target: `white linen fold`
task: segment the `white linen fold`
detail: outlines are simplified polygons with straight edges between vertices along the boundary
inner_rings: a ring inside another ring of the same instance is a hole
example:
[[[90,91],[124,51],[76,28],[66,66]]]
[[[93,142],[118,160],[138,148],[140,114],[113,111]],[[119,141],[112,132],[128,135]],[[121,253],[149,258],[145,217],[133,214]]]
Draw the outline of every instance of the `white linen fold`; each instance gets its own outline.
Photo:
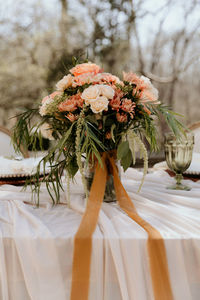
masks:
[[[53,300],[57,299],[62,300],[70,299],[70,294],[73,248],[73,240],[83,214],[85,205],[83,188],[78,174],[77,182],[71,185],[71,206],[67,207],[67,192],[61,193],[61,202],[65,203],[53,207],[45,186],[42,186],[40,197],[41,208],[36,208],[23,202],[31,202],[31,191],[29,187],[25,192],[19,187],[7,185],[0,186],[0,299],[7,300]],[[139,214],[143,218],[159,231],[164,239],[167,255],[171,283],[175,300],[199,300],[200,289],[200,182],[186,181],[192,187],[192,191],[170,191],[165,188],[174,181],[166,172],[159,170],[147,175],[141,192],[137,193],[138,188],[143,174],[134,169],[129,169],[122,177],[123,184],[134,203]],[[98,225],[93,236],[93,247],[91,269],[90,300],[132,300],[136,299],[143,300],[154,300],[149,269],[146,245],[147,235],[145,231],[125,214],[116,204],[103,203],[99,218]]]

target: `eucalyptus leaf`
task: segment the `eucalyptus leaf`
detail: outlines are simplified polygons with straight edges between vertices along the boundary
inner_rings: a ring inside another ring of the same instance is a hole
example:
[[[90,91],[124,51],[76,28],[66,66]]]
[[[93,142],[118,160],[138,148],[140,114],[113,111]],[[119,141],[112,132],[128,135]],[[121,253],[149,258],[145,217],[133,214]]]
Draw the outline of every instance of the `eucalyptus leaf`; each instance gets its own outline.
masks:
[[[117,149],[117,159],[119,159],[119,160],[126,156],[128,154],[129,150],[129,145],[128,141],[125,141],[121,143],[120,144]]]
[[[122,157],[121,162],[121,164],[125,172],[127,170],[128,168],[128,166],[129,168],[132,162],[132,154],[130,149],[129,148],[127,155]]]
[[[74,156],[68,165],[67,168],[69,175],[73,178],[77,172],[78,170],[78,166],[76,161],[76,157]]]

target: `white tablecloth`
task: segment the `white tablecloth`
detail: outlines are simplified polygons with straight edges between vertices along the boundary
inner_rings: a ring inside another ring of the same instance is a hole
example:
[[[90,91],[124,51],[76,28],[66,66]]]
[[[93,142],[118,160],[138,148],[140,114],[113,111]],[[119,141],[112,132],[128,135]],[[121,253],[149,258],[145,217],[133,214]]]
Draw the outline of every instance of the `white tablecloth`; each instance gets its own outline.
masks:
[[[71,275],[73,250],[73,238],[79,226],[84,209],[83,190],[78,176],[77,183],[71,186],[71,209],[65,205],[52,206],[51,201],[44,186],[40,198],[41,207],[37,208],[26,204],[22,201],[31,201],[31,190],[22,191],[20,187],[6,185],[0,186],[0,300],[65,300],[70,298]],[[147,221],[160,231],[164,239],[166,248],[172,289],[175,300],[200,300],[200,182],[187,181],[193,189],[189,192],[183,191],[176,191],[167,190],[166,186],[175,180],[162,170],[147,175],[141,192],[137,195],[142,173],[130,168],[122,177],[122,182],[134,203],[139,214]],[[146,245],[147,233],[122,212],[117,205],[103,203],[99,218],[99,222],[93,237],[93,249],[91,269],[90,300],[154,300],[149,271]],[[66,201],[66,194],[62,193],[62,201]]]

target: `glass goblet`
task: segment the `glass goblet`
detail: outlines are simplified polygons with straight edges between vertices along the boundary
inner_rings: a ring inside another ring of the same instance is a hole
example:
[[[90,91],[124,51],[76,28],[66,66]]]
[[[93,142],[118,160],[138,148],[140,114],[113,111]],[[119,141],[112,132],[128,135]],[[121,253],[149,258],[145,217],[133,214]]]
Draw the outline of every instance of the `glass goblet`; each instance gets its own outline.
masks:
[[[194,135],[191,133],[187,133],[184,135],[179,136],[181,137],[177,137],[171,133],[165,135],[165,139],[164,146],[166,162],[168,166],[171,170],[175,172],[175,174],[176,184],[175,184],[171,186],[167,187],[168,189],[183,190],[189,191],[191,188],[188,186],[181,183],[182,178],[183,178],[182,174],[188,169],[191,163],[194,143]]]

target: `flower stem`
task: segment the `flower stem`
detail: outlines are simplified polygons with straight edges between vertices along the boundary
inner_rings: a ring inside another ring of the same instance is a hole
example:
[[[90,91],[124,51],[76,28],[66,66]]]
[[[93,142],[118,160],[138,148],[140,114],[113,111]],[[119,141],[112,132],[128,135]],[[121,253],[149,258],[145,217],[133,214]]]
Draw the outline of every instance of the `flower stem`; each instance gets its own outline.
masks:
[[[81,141],[81,133],[84,121],[84,116],[86,108],[86,106],[84,106],[80,114],[79,118],[77,122],[76,137],[75,143],[76,151],[77,162],[82,179],[83,184],[85,193],[86,195],[86,203],[88,199],[88,193],[86,180],[84,174],[84,172],[81,160]]]

